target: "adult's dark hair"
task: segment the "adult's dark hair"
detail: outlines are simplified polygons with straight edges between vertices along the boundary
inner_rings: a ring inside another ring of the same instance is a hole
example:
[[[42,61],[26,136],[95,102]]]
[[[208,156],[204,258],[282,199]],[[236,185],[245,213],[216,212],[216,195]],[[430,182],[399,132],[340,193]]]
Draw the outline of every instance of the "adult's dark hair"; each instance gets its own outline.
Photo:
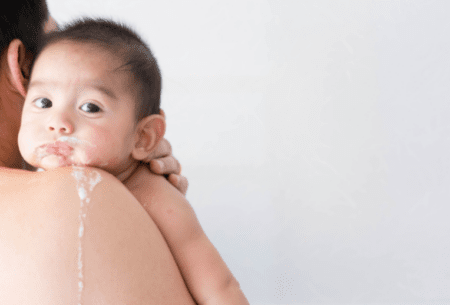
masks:
[[[66,42],[85,43],[109,52],[123,61],[123,65],[116,69],[122,71],[129,71],[131,75],[135,87],[137,99],[136,104],[136,122],[149,115],[154,114],[159,114],[160,108],[161,82],[161,75],[157,62],[149,48],[135,32],[129,27],[123,24],[100,18],[96,19],[88,18],[83,18],[74,21],[64,26],[60,31],[54,32],[48,35],[39,49],[39,53],[43,51],[47,46],[60,42]]]
[[[49,16],[47,5],[45,0],[13,0],[3,4],[0,10],[0,52],[3,52],[6,47],[8,47],[13,39],[20,39],[23,43],[27,50],[35,54],[37,53],[38,46],[44,34],[43,27]]]

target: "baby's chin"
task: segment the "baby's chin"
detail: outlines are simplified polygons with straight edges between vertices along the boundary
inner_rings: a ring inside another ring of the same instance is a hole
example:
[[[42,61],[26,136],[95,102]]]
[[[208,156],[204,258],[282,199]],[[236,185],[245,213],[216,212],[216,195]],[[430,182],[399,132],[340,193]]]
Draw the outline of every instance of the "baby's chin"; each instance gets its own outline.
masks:
[[[47,150],[37,148],[31,156],[30,161],[26,158],[25,158],[28,163],[37,168],[40,168],[45,170],[49,170],[54,169],[59,167],[76,166],[87,166],[90,164],[90,160],[84,151],[79,150],[77,151],[73,151],[67,154],[55,152],[50,152]]]
[[[52,155],[54,154],[46,156],[45,157],[41,159],[37,167],[41,168],[45,170],[49,170],[54,169],[60,167],[64,167],[68,166],[77,165],[76,163],[72,161],[69,157],[61,155]]]

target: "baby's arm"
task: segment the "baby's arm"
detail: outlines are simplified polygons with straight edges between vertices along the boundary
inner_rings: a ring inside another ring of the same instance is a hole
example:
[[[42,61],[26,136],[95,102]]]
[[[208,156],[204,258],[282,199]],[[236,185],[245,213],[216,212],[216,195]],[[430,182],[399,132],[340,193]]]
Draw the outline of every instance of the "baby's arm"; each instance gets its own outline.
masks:
[[[216,249],[209,240],[202,229],[192,208],[183,195],[179,192],[163,177],[154,174],[142,165],[133,176],[127,181],[126,185],[139,201],[156,224],[164,237],[176,261],[189,290],[198,304],[249,304],[241,290],[238,282],[227,267]]]

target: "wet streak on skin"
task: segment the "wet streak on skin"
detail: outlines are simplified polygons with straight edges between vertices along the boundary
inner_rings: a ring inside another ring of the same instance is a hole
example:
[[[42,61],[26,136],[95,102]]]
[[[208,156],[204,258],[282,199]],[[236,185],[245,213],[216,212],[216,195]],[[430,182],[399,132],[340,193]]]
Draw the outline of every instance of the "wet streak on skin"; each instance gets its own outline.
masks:
[[[77,183],[77,192],[80,199],[79,219],[78,242],[78,304],[81,305],[84,284],[83,279],[83,259],[82,242],[84,234],[85,226],[85,222],[87,210],[87,205],[90,201],[90,196],[94,188],[102,179],[100,174],[96,171],[90,171],[87,175],[85,168],[81,167],[73,166],[72,176],[74,177]]]

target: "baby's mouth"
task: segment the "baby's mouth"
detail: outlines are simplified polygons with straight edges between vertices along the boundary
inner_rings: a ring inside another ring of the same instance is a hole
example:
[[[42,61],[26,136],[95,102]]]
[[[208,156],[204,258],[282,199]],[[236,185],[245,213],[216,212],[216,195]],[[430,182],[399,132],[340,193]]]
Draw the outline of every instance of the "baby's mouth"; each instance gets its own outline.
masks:
[[[64,142],[56,141],[56,142],[49,144],[45,144],[41,146],[40,147],[41,151],[45,152],[47,154],[51,154],[55,155],[66,156],[70,155],[73,150],[73,147],[68,144]]]

